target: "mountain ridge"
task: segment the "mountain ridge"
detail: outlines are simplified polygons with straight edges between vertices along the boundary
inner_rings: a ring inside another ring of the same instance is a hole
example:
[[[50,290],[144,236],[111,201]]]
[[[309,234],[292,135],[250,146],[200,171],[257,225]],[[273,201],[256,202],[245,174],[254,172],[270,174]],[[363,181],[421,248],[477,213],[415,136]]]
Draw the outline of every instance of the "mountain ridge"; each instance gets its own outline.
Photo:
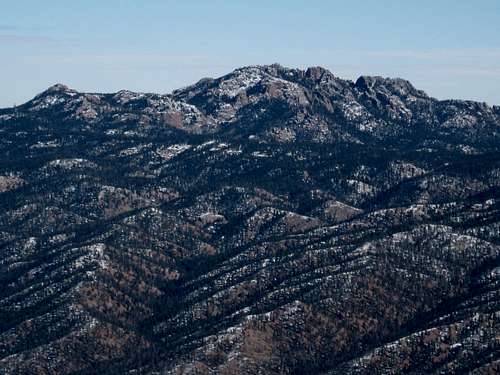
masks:
[[[303,69],[305,70],[290,68],[286,67],[278,63],[264,65],[250,65],[238,68],[231,72],[218,78],[206,77],[201,79],[197,82],[177,89],[173,89],[170,93],[162,94],[153,92],[139,91],[132,91],[125,89],[110,93],[88,92],[79,91],[61,82],[53,84],[35,96],[35,97],[52,92],[76,92],[82,94],[99,94],[103,95],[110,94],[117,94],[121,92],[127,92],[135,94],[158,95],[170,95],[175,96],[175,93],[195,86],[201,83],[212,82],[233,75],[237,72],[252,70],[257,69],[269,74],[269,72],[277,78],[283,78],[283,75],[278,75],[277,71],[286,72],[295,72],[307,77],[311,77],[326,74],[342,81],[348,82],[355,86],[361,87],[366,85],[363,81],[367,80],[373,83],[382,81],[387,83],[394,82],[398,82],[406,86],[412,91],[417,92],[425,96],[430,97],[422,90],[416,89],[409,81],[403,78],[395,77],[372,76],[368,75],[361,75],[353,81],[335,76],[330,70],[320,66],[314,66]],[[452,101],[467,102],[482,104],[492,108],[500,106],[480,101],[464,99],[441,99],[431,98],[442,102]],[[26,102],[15,106],[18,107],[24,105],[34,99],[31,99]],[[6,107],[0,109],[5,111],[16,107]]]
[[[414,127],[418,126],[434,131],[443,131],[442,126],[470,128],[467,135],[473,137],[480,130],[496,133],[495,126],[500,115],[500,108],[491,107],[484,103],[452,100],[439,101],[414,88],[409,82],[401,79],[361,76],[356,82],[340,79],[324,68],[314,67],[306,70],[290,69],[276,64],[263,66],[251,66],[238,69],[220,78],[205,80],[167,94],[137,93],[125,90],[110,94],[80,93],[60,84],[54,86],[14,110],[2,109],[4,118],[22,112],[25,108],[40,115],[52,109],[67,113],[67,119],[94,123],[107,121],[124,122],[131,119],[154,126],[167,126],[196,134],[225,132],[230,124],[255,121],[260,116],[264,116],[269,103],[274,102],[273,107],[286,106],[287,112],[282,113],[284,125],[280,127],[273,127],[268,131],[283,140],[298,137],[318,142],[332,142],[335,137],[350,139],[354,142],[363,142],[360,136],[388,137],[392,131],[403,137],[406,130],[399,125],[404,122]],[[446,114],[449,121],[438,117]]]

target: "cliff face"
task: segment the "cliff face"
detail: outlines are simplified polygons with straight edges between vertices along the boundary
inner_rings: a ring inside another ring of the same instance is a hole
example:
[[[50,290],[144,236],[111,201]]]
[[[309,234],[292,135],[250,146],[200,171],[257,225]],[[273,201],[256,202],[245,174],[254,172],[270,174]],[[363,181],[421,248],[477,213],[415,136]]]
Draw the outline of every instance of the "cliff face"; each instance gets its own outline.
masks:
[[[360,77],[354,84],[318,67],[303,71],[274,65],[241,68],[219,79],[206,79],[168,95],[121,92],[114,94],[86,94],[57,84],[20,107],[0,110],[0,328],[0,374],[132,373],[199,374],[305,374],[494,373],[499,370],[500,134],[500,108],[468,101],[437,101],[400,78]]]

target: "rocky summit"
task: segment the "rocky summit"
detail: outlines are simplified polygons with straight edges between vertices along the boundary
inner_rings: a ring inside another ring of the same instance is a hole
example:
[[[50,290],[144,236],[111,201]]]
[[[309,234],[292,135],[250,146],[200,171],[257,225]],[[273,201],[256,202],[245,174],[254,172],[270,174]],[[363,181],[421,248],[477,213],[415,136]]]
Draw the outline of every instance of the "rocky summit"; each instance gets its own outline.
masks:
[[[207,78],[166,95],[122,91],[110,94],[82,93],[57,84],[23,105],[0,111],[0,374],[475,374],[500,373],[500,107],[469,101],[434,99],[405,80],[363,76],[353,83],[317,66],[303,71],[274,65],[244,67],[218,79]]]

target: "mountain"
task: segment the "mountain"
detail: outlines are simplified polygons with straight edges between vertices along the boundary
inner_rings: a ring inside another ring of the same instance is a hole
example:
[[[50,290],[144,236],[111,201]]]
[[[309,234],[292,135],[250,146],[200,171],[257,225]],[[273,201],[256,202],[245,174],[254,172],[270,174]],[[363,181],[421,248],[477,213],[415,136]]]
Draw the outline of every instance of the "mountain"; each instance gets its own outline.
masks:
[[[303,71],[274,65],[244,67],[218,79],[205,79],[167,95],[122,91],[112,94],[80,93],[59,83],[21,106],[0,110],[0,294],[0,374],[494,374],[500,370],[500,108],[470,101],[433,99],[404,80],[363,76],[353,83],[317,66]]]

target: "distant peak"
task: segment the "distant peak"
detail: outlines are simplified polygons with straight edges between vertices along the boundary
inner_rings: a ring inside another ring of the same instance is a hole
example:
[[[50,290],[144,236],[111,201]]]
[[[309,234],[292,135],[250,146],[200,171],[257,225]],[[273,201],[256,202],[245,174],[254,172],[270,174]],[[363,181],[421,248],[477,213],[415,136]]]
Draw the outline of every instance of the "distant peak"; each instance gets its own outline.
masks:
[[[74,90],[63,84],[58,83],[52,86],[51,86],[44,91],[37,95],[36,95],[34,99],[37,99],[42,98],[47,96],[60,95],[66,95],[73,96],[79,93],[75,90]]]
[[[59,83],[56,84],[48,88],[45,92],[48,93],[67,92],[74,92],[76,91],[70,88],[66,85]]]
[[[137,93],[130,90],[124,89],[118,91],[113,95],[117,97],[124,96],[133,95],[137,94]]]
[[[247,70],[254,71],[259,70],[265,72],[271,71],[274,70],[281,70],[286,69],[281,65],[277,63],[272,63],[274,64],[262,65],[250,65],[239,68],[238,68],[234,71],[249,71]]]
[[[58,83],[46,89],[46,90],[35,96],[34,100],[39,99],[50,96],[65,95],[74,96],[79,93],[75,90],[74,90],[63,84]]]
[[[360,89],[365,91],[370,89],[374,86],[375,80],[376,78],[380,78],[381,77],[361,76],[356,80],[355,85],[356,87]]]
[[[306,77],[315,81],[319,81],[320,80],[326,75],[332,76],[333,75],[329,70],[319,66],[315,66],[317,67],[310,67],[305,71],[305,75]]]
[[[235,70],[227,76],[237,75],[242,74],[254,74],[264,76],[270,76],[279,78],[283,78],[291,75],[298,74],[299,70],[285,67],[277,63],[266,65],[252,65],[239,68]]]
[[[399,78],[386,78],[379,76],[360,76],[356,81],[355,86],[359,89],[364,91],[377,90],[385,89],[402,96],[406,96],[410,95],[422,97],[427,97],[427,94],[424,92],[415,88],[409,81]]]

